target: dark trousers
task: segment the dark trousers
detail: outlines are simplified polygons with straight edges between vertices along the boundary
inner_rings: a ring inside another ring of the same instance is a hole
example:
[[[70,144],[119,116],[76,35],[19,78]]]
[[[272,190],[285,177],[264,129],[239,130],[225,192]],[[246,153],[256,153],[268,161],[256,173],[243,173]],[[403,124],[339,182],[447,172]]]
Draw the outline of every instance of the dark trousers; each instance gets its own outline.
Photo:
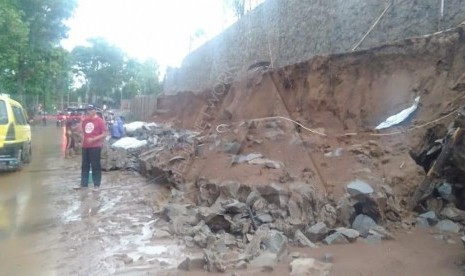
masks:
[[[92,167],[92,179],[95,187],[99,187],[101,183],[101,148],[82,148],[82,156],[81,179],[81,186],[86,187],[88,186],[89,172]]]

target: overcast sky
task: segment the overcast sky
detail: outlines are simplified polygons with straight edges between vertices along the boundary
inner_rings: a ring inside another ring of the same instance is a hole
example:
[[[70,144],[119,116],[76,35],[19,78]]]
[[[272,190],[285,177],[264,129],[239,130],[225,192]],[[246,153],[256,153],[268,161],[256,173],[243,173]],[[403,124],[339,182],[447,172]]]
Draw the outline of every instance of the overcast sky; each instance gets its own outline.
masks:
[[[233,21],[231,14],[225,11],[221,0],[78,0],[78,6],[74,16],[68,24],[71,29],[69,33],[69,39],[63,41],[63,46],[70,51],[75,45],[85,45],[86,39],[93,37],[103,37],[111,43],[119,47],[130,56],[143,60],[149,58],[153,58],[159,62],[163,71],[166,66],[179,66],[183,58],[189,51],[189,37],[199,29],[203,29],[206,34],[204,38],[197,40],[195,46],[218,34]]]

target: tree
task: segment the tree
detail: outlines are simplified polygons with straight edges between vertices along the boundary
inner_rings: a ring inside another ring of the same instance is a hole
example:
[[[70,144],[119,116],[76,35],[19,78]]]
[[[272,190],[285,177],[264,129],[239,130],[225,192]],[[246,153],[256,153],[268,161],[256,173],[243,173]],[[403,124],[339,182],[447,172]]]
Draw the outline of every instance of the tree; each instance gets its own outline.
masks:
[[[126,57],[122,50],[117,47],[110,44],[103,38],[93,38],[88,40],[91,46],[78,46],[72,50],[73,67],[73,71],[76,76],[80,76],[84,81],[83,85],[86,87],[85,102],[103,102],[108,97],[114,97],[114,93],[122,87],[123,83],[123,70]]]
[[[159,64],[155,60],[151,59],[144,61],[146,62],[141,63],[135,59],[131,59],[126,63],[125,72],[125,83],[122,89],[123,94],[125,99],[130,99],[137,95],[156,95],[160,93],[162,89],[162,86],[159,80]]]
[[[63,76],[62,72],[67,70],[65,62],[67,53],[59,48],[59,42],[66,37],[68,29],[63,21],[71,16],[76,5],[76,0],[0,0],[0,80],[9,93],[18,95],[22,101],[24,96],[40,95],[42,99],[56,97],[58,89],[57,85],[65,82],[56,78]]]
[[[15,88],[15,70],[17,67],[17,61],[20,55],[20,49],[24,48],[28,40],[28,34],[29,30],[27,24],[22,21],[22,12],[13,4],[12,0],[0,0],[0,93],[10,91]]]

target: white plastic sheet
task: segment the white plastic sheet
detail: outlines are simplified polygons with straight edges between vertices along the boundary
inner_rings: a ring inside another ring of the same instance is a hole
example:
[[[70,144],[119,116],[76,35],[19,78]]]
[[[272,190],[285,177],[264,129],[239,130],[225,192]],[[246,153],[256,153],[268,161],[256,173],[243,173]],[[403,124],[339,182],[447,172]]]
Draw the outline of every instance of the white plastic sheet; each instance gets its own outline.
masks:
[[[129,124],[124,124],[124,128],[127,134],[128,133],[132,133],[136,131],[136,130],[141,128],[147,123],[139,121],[134,121],[136,122],[127,123]]]
[[[141,147],[147,145],[147,140],[137,140],[136,138],[130,137],[124,137],[112,144],[112,147],[119,148],[128,149],[132,149]]]
[[[403,110],[395,115],[391,116],[377,126],[375,129],[379,130],[380,129],[384,129],[398,124],[402,122],[410,116],[417,108],[419,103],[420,98],[419,96],[415,98],[415,102],[412,106],[408,108]]]

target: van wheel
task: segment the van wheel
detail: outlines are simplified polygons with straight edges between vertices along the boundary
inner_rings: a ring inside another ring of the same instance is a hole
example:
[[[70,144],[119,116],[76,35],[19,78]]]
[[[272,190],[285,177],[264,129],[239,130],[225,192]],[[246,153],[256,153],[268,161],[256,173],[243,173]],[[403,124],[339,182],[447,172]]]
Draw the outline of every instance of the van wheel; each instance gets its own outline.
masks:
[[[31,144],[29,143],[25,143],[21,152],[21,161],[24,163],[30,163],[31,161],[31,157],[32,153]]]

